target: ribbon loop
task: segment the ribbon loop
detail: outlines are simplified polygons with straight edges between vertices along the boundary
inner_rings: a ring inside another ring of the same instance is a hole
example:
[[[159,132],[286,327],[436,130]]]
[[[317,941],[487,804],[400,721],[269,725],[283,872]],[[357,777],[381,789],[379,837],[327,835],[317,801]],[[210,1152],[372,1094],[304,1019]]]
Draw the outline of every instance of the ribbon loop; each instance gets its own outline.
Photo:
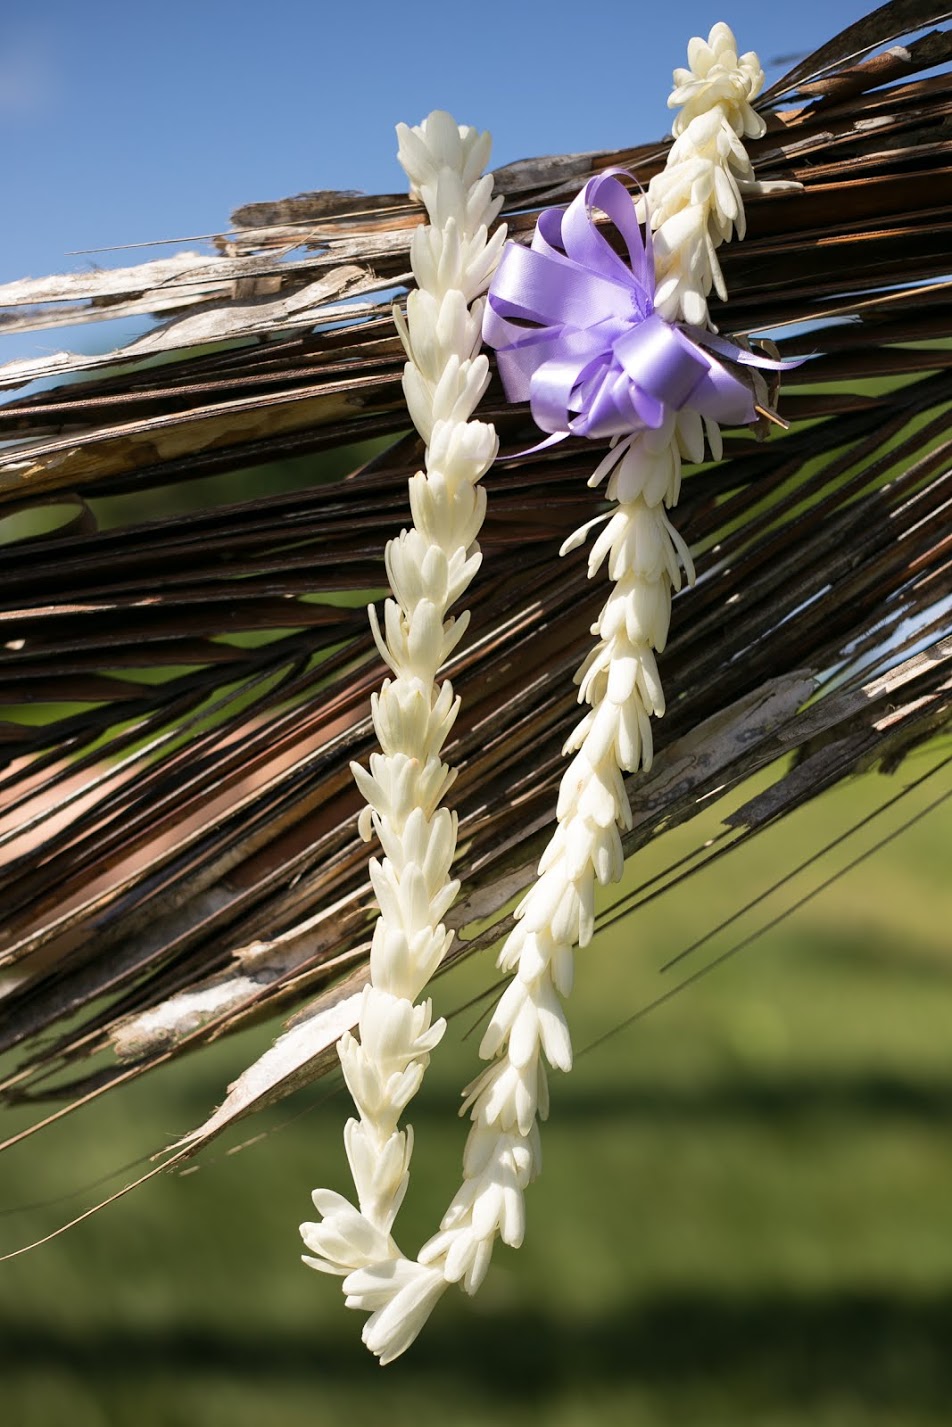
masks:
[[[754,398],[748,386],[719,362],[714,353],[738,363],[773,369],[787,365],[763,358],[703,329],[669,323],[654,311],[654,276],[649,236],[642,235],[629,193],[612,170],[590,179],[567,209],[545,209],[540,215],[530,248],[508,242],[489,290],[483,324],[483,339],[496,350],[500,376],[510,401],[529,401],[535,423],[557,440],[570,434],[600,439],[661,426],[671,413],[688,406],[724,425],[747,424],[755,420]],[[617,254],[592,217],[595,207],[606,213],[624,241],[628,261]]]

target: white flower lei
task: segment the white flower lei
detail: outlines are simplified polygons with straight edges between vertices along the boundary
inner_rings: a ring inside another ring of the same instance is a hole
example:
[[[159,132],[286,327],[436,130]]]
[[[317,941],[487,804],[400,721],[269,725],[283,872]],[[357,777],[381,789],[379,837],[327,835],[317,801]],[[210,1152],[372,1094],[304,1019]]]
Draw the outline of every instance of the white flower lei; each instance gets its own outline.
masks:
[[[340,1058],[361,1119],[349,1121],[344,1135],[360,1208],[327,1189],[313,1192],[323,1222],[301,1225],[312,1267],[345,1276],[346,1305],[369,1313],[363,1341],[385,1364],[407,1350],[450,1282],[474,1293],[485,1276],[497,1236],[515,1248],[525,1233],[524,1190],[541,1168],[538,1122],[549,1110],[545,1065],[570,1070],[573,1050],[560,999],[571,991],[575,945],[585,946],[593,934],[596,884],[618,880],[624,864],[620,830],[631,825],[623,774],[652,763],[651,717],[661,717],[665,703],[655,657],[667,640],[673,590],[695,577],[689,552],[665,513],[677,503],[683,461],[722,453],[718,426],[688,410],[616,442],[591,477],[617,505],[589,555],[590,578],[606,563],[613,585],[593,630],[599,640],[578,672],[579,700],[590,707],[565,745],[573,757],[559,787],[557,825],[497,962],[513,978],[490,1019],[479,1052],[490,1063],[468,1088],[462,1110],[472,1117],[460,1189],[416,1261],[403,1255],[389,1232],[407,1184],[412,1135],[395,1127],[445,1026],[431,1023],[430,1003],[412,1004],[450,942],[440,923],[458,887],[448,879],[457,833],[453,814],[435,807],[453,777],[438,756],[457,710],[447,683],[437,695],[436,671],[463,631],[442,616],[476,571],[475,541],[486,499],[476,483],[496,455],[493,428],[468,420],[487,382],[486,358],[479,356],[479,304],[465,305],[488,284],[502,238],[485,236],[500,201],[490,201],[491,177],[477,178],[488,153],[488,140],[436,113],[416,130],[400,129],[400,156],[432,221],[415,236],[411,255],[419,289],[408,300],[406,396],[414,422],[428,444],[427,471],[410,482],[415,528],[388,545],[388,569],[397,603],[388,601],[381,653],[395,673],[374,703],[374,720],[384,753],[371,758],[371,775],[354,768],[368,802],[361,828],[376,828],[387,857],[370,868],[381,907],[358,1034],[341,1039]],[[773,187],[757,183],[741,138],[763,134],[764,122],[750,107],[764,81],[756,54],[740,56],[727,24],[688,45],[689,69],[675,71],[670,107],[679,107],[668,163],[648,189],[657,279],[656,308],[666,319],[708,325],[707,297],[712,287],[727,297],[715,248],[744,230],[743,195]],[[459,499],[465,508],[451,538],[446,531]],[[563,545],[563,553],[584,540],[588,525]]]
[[[399,157],[431,221],[413,234],[410,260],[418,287],[408,297],[406,321],[394,314],[408,358],[402,384],[412,420],[426,443],[425,467],[408,485],[414,527],[388,542],[385,558],[393,598],[386,601],[383,630],[371,605],[368,615],[380,654],[392,673],[372,700],[372,717],[381,752],[370,755],[370,773],[355,763],[351,770],[367,802],[359,826],[366,840],[376,831],[385,855],[370,862],[370,875],[379,906],[370,955],[371,981],[363,993],[356,1037],[348,1031],[337,1044],[341,1065],[359,1117],[348,1120],[343,1134],[358,1206],[330,1190],[317,1189],[312,1196],[323,1222],[301,1226],[310,1266],[339,1275],[389,1265],[411,1291],[397,1298],[404,1309],[420,1285],[389,1233],[408,1184],[413,1130],[397,1128],[400,1117],[417,1090],[446,1022],[433,1022],[431,1001],[414,1004],[449,948],[453,936],[441,923],[460,886],[450,875],[457,839],[457,814],[439,805],[456,775],[440,757],[460,707],[449,682],[436,676],[467,628],[469,614],[447,617],[482,562],[477,541],[487,502],[479,481],[495,460],[498,444],[493,425],[470,419],[489,382],[489,361],[481,351],[482,299],[506,236],[504,226],[488,236],[503,201],[492,197],[492,175],[483,175],[491,137],[460,125],[438,110],[415,129],[398,126]]]

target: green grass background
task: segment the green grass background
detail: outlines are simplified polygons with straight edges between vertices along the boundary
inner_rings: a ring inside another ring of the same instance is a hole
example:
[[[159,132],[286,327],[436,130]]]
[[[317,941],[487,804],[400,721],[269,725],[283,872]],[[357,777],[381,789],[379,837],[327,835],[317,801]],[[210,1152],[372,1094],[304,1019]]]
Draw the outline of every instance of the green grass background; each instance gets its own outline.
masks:
[[[952,801],[948,802],[737,957],[579,1059],[571,1078],[555,1076],[542,1179],[529,1191],[527,1244],[517,1253],[502,1249],[478,1298],[448,1295],[411,1353],[384,1371],[359,1346],[360,1316],[345,1311],[337,1283],[301,1266],[296,1223],[311,1216],[308,1191],[316,1183],[347,1189],[340,1134],[346,1099],[317,1085],[216,1143],[188,1175],[157,1179],[45,1247],[0,1266],[0,1422],[10,1427],[321,1427],[325,1424],[502,1427],[533,1423],[710,1427],[914,1427],[952,1423]],[[674,983],[663,962],[826,838],[855,822],[949,751],[948,741],[912,756],[896,776],[857,779],[604,934],[581,957],[569,1019],[581,1049]],[[0,1158],[0,1247],[13,1248],[51,1229],[95,1200],[88,1184],[200,1123],[241,1068],[269,1043],[274,1027],[262,1027],[108,1097]],[[427,1236],[456,1184],[463,1131],[452,1107],[475,1062],[474,1010],[455,1016],[410,1117],[416,1128],[415,1178],[397,1232],[408,1251]],[[439,982],[440,1009],[457,1008],[493,979],[491,958],[478,957]],[[947,768],[878,826],[860,832],[854,852],[952,785]],[[697,838],[698,828],[669,835],[636,859],[629,878],[638,882]],[[797,898],[848,857],[838,852],[764,907],[760,918]],[[7,1111],[0,1126],[13,1131],[26,1117]],[[736,931],[720,936],[705,955],[727,948]]]

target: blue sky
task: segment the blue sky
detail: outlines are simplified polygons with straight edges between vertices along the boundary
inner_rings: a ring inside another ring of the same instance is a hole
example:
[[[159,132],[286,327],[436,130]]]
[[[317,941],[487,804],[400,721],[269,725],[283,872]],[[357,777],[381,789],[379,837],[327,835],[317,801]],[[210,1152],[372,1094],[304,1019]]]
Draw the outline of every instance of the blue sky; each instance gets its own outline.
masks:
[[[128,0],[49,0],[41,5],[6,4],[0,15],[0,112],[5,198],[0,236],[0,282],[88,265],[119,265],[154,255],[147,251],[68,256],[71,251],[220,231],[237,205],[318,188],[400,189],[393,128],[398,119],[416,122],[433,107],[449,108],[459,120],[493,130],[495,163],[546,152],[594,149],[653,139],[667,131],[670,69],[683,62],[687,39],[723,18],[733,25],[742,49],[755,48],[774,77],[785,65],[771,62],[806,52],[872,7],[863,0],[802,0],[796,5],[769,6],[749,0],[685,0],[651,7],[640,0],[554,0],[544,5],[494,0],[367,0],[352,5],[286,0],[282,5],[166,0],[159,7]],[[40,334],[0,348],[0,359],[46,351],[56,334]]]

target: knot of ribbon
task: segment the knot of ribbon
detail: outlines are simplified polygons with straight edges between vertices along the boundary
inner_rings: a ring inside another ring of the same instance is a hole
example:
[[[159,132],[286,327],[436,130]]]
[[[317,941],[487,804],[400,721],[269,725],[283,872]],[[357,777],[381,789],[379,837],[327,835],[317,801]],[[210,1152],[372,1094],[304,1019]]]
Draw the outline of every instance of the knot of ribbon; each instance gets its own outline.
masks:
[[[671,324],[654,311],[655,281],[649,228],[643,237],[630,194],[610,171],[590,179],[568,208],[548,208],[540,214],[530,247],[508,242],[489,289],[483,323],[483,339],[496,350],[500,375],[509,401],[529,401],[535,423],[554,440],[569,435],[601,439],[662,426],[669,411],[690,407],[723,425],[748,424],[756,419],[754,399],[748,385],[717,361],[714,352],[736,363],[776,369],[787,365],[742,349],[705,329]],[[628,261],[617,254],[593,220],[595,207],[606,213],[624,240]]]

